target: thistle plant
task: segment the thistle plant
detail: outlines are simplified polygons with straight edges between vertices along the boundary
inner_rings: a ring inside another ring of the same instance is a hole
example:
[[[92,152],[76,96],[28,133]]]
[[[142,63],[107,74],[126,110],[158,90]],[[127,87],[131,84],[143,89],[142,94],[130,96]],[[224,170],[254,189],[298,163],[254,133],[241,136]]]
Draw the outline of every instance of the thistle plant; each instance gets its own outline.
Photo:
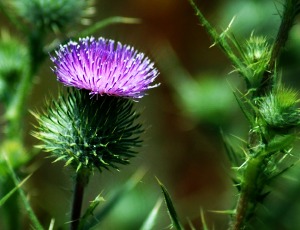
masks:
[[[229,229],[239,230],[240,229],[250,229],[251,225],[251,220],[256,217],[258,205],[263,202],[265,197],[269,194],[267,187],[277,177],[282,174],[289,168],[284,161],[290,154],[298,134],[297,130],[300,124],[300,110],[298,106],[299,98],[296,90],[286,86],[283,82],[283,77],[279,74],[278,65],[278,60],[282,50],[285,46],[289,32],[300,9],[300,2],[297,0],[287,0],[283,1],[283,8],[281,14],[281,23],[275,41],[271,44],[266,37],[256,35],[252,32],[249,39],[247,39],[243,42],[238,41],[235,36],[230,35],[230,24],[224,32],[219,34],[215,28],[208,22],[193,0],[190,2],[202,24],[214,41],[214,45],[218,45],[233,64],[235,72],[244,79],[245,85],[244,89],[234,91],[237,102],[249,123],[248,141],[245,141],[245,145],[241,149],[234,148],[227,138],[224,139],[226,150],[232,164],[234,186],[237,188],[239,196],[236,206],[233,210],[228,210],[224,213],[230,213],[231,218]],[[171,216],[173,220],[177,219],[175,214]],[[205,230],[207,228],[205,221],[203,221]]]
[[[254,220],[260,220],[260,208],[264,205],[264,210],[269,208],[264,204],[267,197],[276,191],[270,186],[289,170],[293,166],[298,168],[299,154],[292,152],[299,137],[300,116],[299,97],[297,90],[284,81],[285,74],[281,69],[280,56],[287,43],[289,33],[300,10],[300,0],[283,0],[280,13],[281,23],[274,41],[264,35],[258,35],[252,31],[249,37],[243,40],[231,32],[231,26],[237,18],[232,19],[225,31],[219,33],[208,21],[198,7],[195,0],[190,0],[191,5],[201,23],[213,40],[213,47],[218,45],[235,68],[231,71],[243,79],[244,86],[239,88],[232,87],[236,101],[249,126],[247,137],[236,138],[243,143],[236,147],[228,136],[222,132],[224,147],[230,161],[233,185],[237,190],[236,200],[233,209],[219,210],[215,212],[229,215],[228,229],[232,230],[253,229],[258,228]],[[171,226],[178,230],[186,228],[180,222],[170,195],[164,185],[159,181],[165,200],[171,221]],[[183,68],[177,67],[179,61],[170,54],[173,59],[173,66],[179,74],[172,70],[168,72],[177,75],[180,81],[188,85],[193,81]],[[202,229],[209,229],[202,208],[199,218],[202,223]],[[176,85],[174,89],[179,93],[185,94],[187,87],[182,89]],[[190,221],[187,229],[196,229]],[[287,199],[289,206],[296,201]],[[267,226],[259,229],[275,229]],[[293,224],[291,229],[298,228]],[[194,91],[190,95],[198,95]],[[269,214],[274,210],[268,210]],[[281,210],[282,214],[287,210]],[[193,98],[188,101],[197,100]],[[295,179],[299,185],[299,180]]]
[[[1,198],[1,204],[5,222],[3,226],[7,229],[21,229],[20,196],[35,229],[44,229],[35,214],[21,186],[24,182],[19,181],[20,168],[32,161],[38,152],[25,144],[25,135],[24,118],[28,106],[27,102],[33,87],[37,73],[48,56],[54,63],[53,72],[57,75],[57,79],[67,86],[71,86],[66,93],[61,89],[57,99],[52,98],[47,101],[45,109],[40,112],[32,112],[39,122],[33,135],[43,142],[37,146],[46,151],[49,151],[56,161],[63,160],[69,165],[73,167],[77,176],[74,194],[71,228],[75,229],[79,228],[83,191],[88,182],[89,177],[96,169],[100,172],[104,169],[114,169],[118,170],[120,165],[129,164],[129,159],[137,153],[136,147],[141,146],[141,135],[144,130],[138,119],[140,114],[134,109],[134,101],[144,96],[147,90],[158,85],[153,83],[158,74],[157,70],[154,65],[145,55],[126,45],[102,38],[85,37],[112,24],[121,23],[131,24],[139,22],[136,18],[112,17],[90,24],[94,12],[93,1],[87,0],[73,1],[41,0],[27,1],[15,0],[11,1],[3,0],[0,4],[1,11],[16,29],[19,37],[24,39],[20,41],[3,29],[1,33],[0,44],[0,98],[5,110],[3,118],[4,126],[4,134],[0,144]],[[79,31],[75,28],[80,24],[86,27]]]
[[[76,88],[68,91],[66,96],[60,95],[58,101],[53,100],[47,105],[48,109],[41,114],[34,113],[39,122],[38,131],[33,134],[43,142],[39,147],[49,152],[59,160],[65,160],[67,165],[72,165],[77,173],[72,212],[71,229],[77,229],[80,222],[80,214],[84,188],[87,184],[89,177],[95,169],[99,170],[113,168],[118,169],[118,164],[129,164],[129,159],[136,154],[134,147],[140,146],[141,142],[142,125],[136,121],[139,115],[133,108],[133,98],[141,98],[147,89],[152,88],[159,85],[151,85],[159,73],[153,63],[146,57],[129,46],[119,43],[115,46],[115,41],[102,38],[96,39],[92,37],[80,38],[78,42],[72,41],[61,47],[51,59],[55,64],[54,73],[62,84]]]
[[[136,106],[149,90],[160,85],[155,82],[159,74],[155,64],[143,53],[130,46],[102,37],[97,38],[95,33],[107,26],[117,23],[131,24],[141,22],[136,18],[111,17],[95,22],[91,22],[95,11],[92,0],[0,0],[0,8],[16,31],[16,35],[8,32],[8,28],[1,30],[0,41],[0,101],[4,111],[1,118],[3,130],[0,143],[0,199],[1,215],[0,228],[15,230],[24,228],[21,224],[25,213],[34,229],[43,230],[45,223],[41,223],[31,204],[28,193],[22,187],[35,172],[31,171],[25,177],[23,168],[31,164],[38,153],[45,152],[56,162],[63,162],[66,170],[72,174],[74,181],[73,198],[68,225],[72,229],[91,229],[104,219],[124,194],[128,193],[141,179],[143,173],[139,171],[126,183],[118,186],[118,192],[100,208],[99,203],[105,200],[99,190],[95,199],[85,206],[85,192],[93,175],[107,171],[119,171],[129,164],[138,153],[143,143],[144,126],[141,120],[141,114]],[[292,167],[299,167],[296,163],[299,157],[294,151],[295,144],[299,137],[300,113],[298,91],[286,81],[286,74],[280,63],[281,52],[286,46],[291,29],[300,10],[300,0],[282,0],[282,8],[278,10],[281,21],[277,34],[274,38],[253,31],[244,39],[231,32],[232,20],[224,31],[220,32],[212,26],[199,9],[194,0],[190,0],[191,5],[201,23],[213,40],[213,47],[218,45],[234,67],[231,73],[239,76],[243,80],[244,86],[232,86],[236,102],[248,123],[247,135],[236,138],[242,142],[237,148],[228,136],[226,129],[222,131],[223,143],[231,164],[232,181],[237,193],[236,199],[231,207],[221,212],[229,215],[228,228],[234,230],[256,228],[255,219],[259,219],[260,207],[273,191],[269,186]],[[36,77],[44,64],[49,58],[52,62],[50,67],[60,86],[58,96],[47,97],[44,108],[29,108],[35,119],[32,134],[38,141],[33,149],[26,141],[27,130],[25,116],[29,106],[28,101],[36,81]],[[199,113],[200,93],[193,93],[202,89],[194,79],[184,80],[184,72],[179,65],[171,70],[174,88],[183,93],[179,98],[195,116],[206,114],[207,121],[213,121],[208,113]],[[169,228],[184,229],[185,225],[180,222],[171,198],[165,186],[157,179],[162,191],[172,222]],[[155,220],[162,203],[160,198],[140,230],[155,229]],[[202,229],[209,229],[202,208],[199,218],[202,222]],[[51,221],[49,229],[57,228],[54,215]],[[213,106],[211,110],[225,111],[226,108]],[[196,228],[189,222],[190,229]],[[215,127],[220,122],[212,123]]]

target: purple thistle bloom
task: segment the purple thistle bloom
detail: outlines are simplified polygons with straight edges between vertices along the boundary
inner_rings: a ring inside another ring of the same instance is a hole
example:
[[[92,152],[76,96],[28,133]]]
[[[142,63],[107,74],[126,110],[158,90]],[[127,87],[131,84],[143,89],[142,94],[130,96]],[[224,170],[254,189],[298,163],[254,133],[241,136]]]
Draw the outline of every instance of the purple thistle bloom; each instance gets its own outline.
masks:
[[[97,40],[93,37],[81,38],[78,42],[71,41],[67,44],[59,47],[61,48],[56,52],[56,57],[50,56],[56,67],[52,69],[57,76],[58,81],[62,82],[64,85],[89,90],[91,95],[110,95],[131,98],[140,98],[144,95],[146,90],[158,86],[159,84],[151,85],[159,74],[153,63],[142,53],[140,53],[133,48],[127,45],[122,45],[119,41],[115,46],[115,41],[102,38],[101,37]]]

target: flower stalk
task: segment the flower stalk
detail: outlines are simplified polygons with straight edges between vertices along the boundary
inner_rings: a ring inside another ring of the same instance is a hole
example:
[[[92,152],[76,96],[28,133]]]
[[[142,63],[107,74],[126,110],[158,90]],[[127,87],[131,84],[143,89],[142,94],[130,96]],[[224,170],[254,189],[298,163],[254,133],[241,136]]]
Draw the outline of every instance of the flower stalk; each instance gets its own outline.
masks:
[[[70,230],[77,230],[79,226],[82,206],[84,196],[84,192],[85,188],[88,183],[89,179],[89,172],[88,170],[80,169],[76,174],[76,179],[74,189],[73,199],[72,206],[71,221],[70,226]]]

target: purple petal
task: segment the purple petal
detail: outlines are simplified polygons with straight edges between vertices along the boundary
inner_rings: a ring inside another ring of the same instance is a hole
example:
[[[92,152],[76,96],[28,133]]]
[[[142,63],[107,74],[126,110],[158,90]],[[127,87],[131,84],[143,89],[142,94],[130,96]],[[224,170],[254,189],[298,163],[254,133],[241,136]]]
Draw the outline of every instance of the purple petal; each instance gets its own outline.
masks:
[[[90,94],[104,95],[104,94],[122,97],[135,98],[142,98],[146,90],[156,87],[160,84],[152,84],[158,75],[158,70],[154,67],[154,63],[149,60],[144,54],[137,51],[132,47],[118,43],[116,45],[115,41],[102,38],[101,37],[97,40],[93,37],[81,38],[78,42],[70,41],[67,45],[60,46],[59,50],[55,52],[56,56],[51,56],[50,59],[54,62],[55,66],[52,70],[57,75],[57,79],[65,85],[83,89],[90,90]]]

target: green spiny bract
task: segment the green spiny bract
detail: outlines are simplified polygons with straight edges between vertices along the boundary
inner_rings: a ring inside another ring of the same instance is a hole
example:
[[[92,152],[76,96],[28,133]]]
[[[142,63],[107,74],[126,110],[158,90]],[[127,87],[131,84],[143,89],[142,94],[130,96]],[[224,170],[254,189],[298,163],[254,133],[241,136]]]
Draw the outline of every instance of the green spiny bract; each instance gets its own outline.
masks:
[[[300,111],[296,104],[299,102],[297,92],[290,89],[282,88],[284,87],[280,87],[275,89],[275,91],[266,96],[261,99],[259,111],[265,121],[270,127],[280,129],[289,129],[298,126],[300,121]]]
[[[136,154],[134,147],[141,146],[141,141],[140,136],[143,131],[141,124],[137,123],[138,114],[133,110],[133,101],[129,99],[117,97],[107,96],[91,97],[88,91],[72,89],[64,96],[60,95],[57,101],[53,100],[47,103],[47,110],[40,113],[33,113],[39,123],[37,130],[33,134],[36,138],[41,140],[44,143],[38,146],[48,152],[50,152],[59,160],[65,160],[67,165],[72,164],[77,170],[84,168],[91,170],[104,168],[109,169],[110,167],[118,169],[117,164],[128,164],[130,158]]]
[[[6,3],[11,6],[11,10],[16,13],[18,17],[19,17],[33,29],[43,30],[47,30],[52,29],[53,31],[57,31],[64,28],[69,25],[80,21],[84,24],[88,24],[88,20],[86,17],[90,16],[94,11],[91,6],[92,0],[59,0],[61,1],[53,0],[13,0]]]

